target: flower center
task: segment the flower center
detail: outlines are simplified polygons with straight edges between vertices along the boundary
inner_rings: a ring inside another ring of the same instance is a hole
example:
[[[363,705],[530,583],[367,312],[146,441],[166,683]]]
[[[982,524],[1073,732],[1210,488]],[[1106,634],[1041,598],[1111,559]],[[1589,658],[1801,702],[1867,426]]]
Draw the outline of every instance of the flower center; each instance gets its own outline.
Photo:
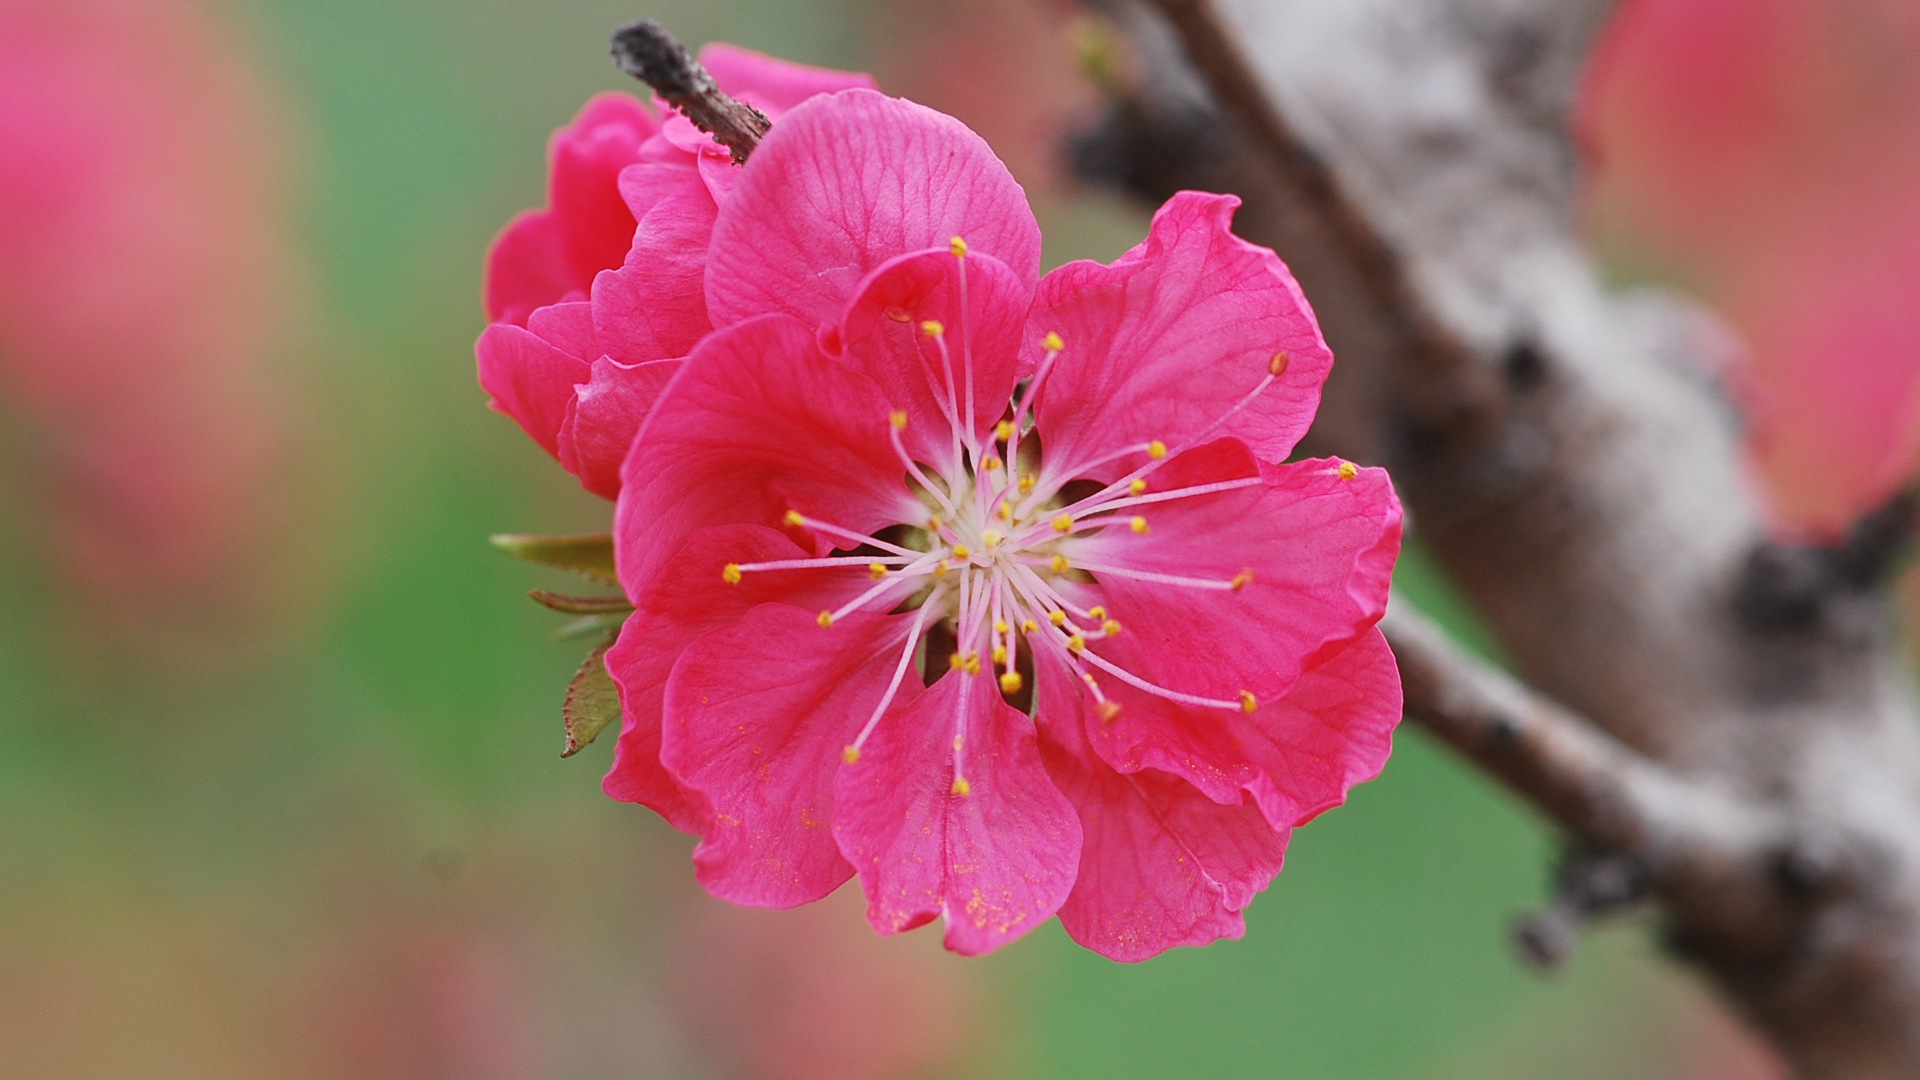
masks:
[[[1174,575],[1099,559],[1114,546],[1088,542],[1109,533],[1145,539],[1151,532],[1154,509],[1174,501],[1261,485],[1259,476],[1167,489],[1156,487],[1153,476],[1174,455],[1161,439],[1121,448],[1065,473],[1045,469],[1033,409],[1066,345],[1057,333],[1047,333],[1038,370],[1020,387],[985,441],[976,436],[971,356],[953,357],[944,325],[926,320],[917,327],[939,357],[928,378],[953,436],[944,462],[916,462],[901,438],[910,418],[898,410],[885,419],[906,480],[927,514],[872,536],[789,509],[785,523],[830,538],[838,550],[824,558],[727,565],[724,576],[732,584],[748,572],[810,568],[864,568],[874,584],[841,606],[818,613],[822,629],[858,610],[912,612],[890,687],[844,755],[851,764],[894,699],[917,655],[926,668],[976,674],[992,669],[1005,699],[1020,699],[1035,652],[1047,651],[1080,677],[1105,721],[1120,713],[1102,687],[1108,678],[1185,706],[1252,712],[1258,703],[1249,690],[1223,700],[1165,688],[1117,664],[1088,645],[1123,633],[1122,613],[1109,610],[1100,581],[1106,577],[1128,578],[1167,587],[1237,592],[1253,580],[1247,569],[1227,579]],[[1275,353],[1259,385],[1177,450],[1198,446],[1279,379],[1289,360],[1285,351]],[[1111,483],[1092,479],[1088,474],[1128,459],[1143,462]],[[944,660],[921,648],[936,633],[954,643]],[[968,793],[956,737],[954,794]],[[964,288],[965,244],[955,237],[953,248]]]

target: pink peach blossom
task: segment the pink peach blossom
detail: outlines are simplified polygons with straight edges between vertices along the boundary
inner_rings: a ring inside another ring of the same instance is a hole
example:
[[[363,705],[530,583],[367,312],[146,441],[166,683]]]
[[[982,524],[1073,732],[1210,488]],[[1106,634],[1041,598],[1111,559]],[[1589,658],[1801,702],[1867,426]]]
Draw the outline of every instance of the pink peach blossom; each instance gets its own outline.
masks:
[[[852,89],[807,101],[780,121],[740,174],[714,225],[705,296],[717,323],[661,393],[625,462],[615,528],[619,573],[636,608],[608,659],[627,712],[607,792],[649,806],[700,837],[696,874],[716,897],[780,908],[818,900],[858,873],[875,929],[892,934],[944,917],[946,946],[969,955],[993,950],[1058,914],[1076,941],[1123,961],[1243,932],[1242,910],[1279,869],[1289,833],[1381,768],[1400,709],[1398,673],[1378,631],[1400,535],[1400,510],[1384,472],[1328,459],[1281,464],[1311,421],[1332,357],[1293,278],[1277,257],[1230,234],[1234,198],[1182,192],[1157,214],[1146,242],[1110,265],[1071,263],[1038,280],[1039,233],[1021,191],[984,143],[950,117],[869,91]]]
[[[1920,462],[1920,168],[1920,7],[1908,0],[1640,0],[1623,6],[1597,51],[1582,107],[1585,136],[1597,155],[1589,209],[1599,239],[1631,262],[1652,266],[1699,291],[1732,320],[1749,347],[1727,373],[1748,411],[1750,460],[1782,530],[1832,535],[1886,499]]]
[[[610,499],[619,491],[618,466],[647,409],[681,358],[712,328],[703,291],[704,267],[716,211],[738,172],[726,151],[671,109],[659,120],[640,101],[623,93],[596,96],[552,141],[548,208],[520,214],[496,239],[488,257],[484,300],[491,324],[477,343],[480,381],[494,408],[508,415],[589,489]],[[701,59],[725,89],[775,117],[816,93],[873,84],[868,76],[793,65],[717,43],[702,50]]]

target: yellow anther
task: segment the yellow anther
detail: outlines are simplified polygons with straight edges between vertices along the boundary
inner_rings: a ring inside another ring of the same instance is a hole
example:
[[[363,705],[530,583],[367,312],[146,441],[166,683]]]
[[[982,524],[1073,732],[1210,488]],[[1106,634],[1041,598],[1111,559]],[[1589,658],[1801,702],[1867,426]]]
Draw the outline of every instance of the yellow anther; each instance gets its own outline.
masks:
[[[886,316],[896,322],[905,323],[911,321],[911,315],[907,312],[903,310],[895,308],[890,308],[885,311]]]
[[[843,761],[849,765],[856,763],[862,754],[859,749],[852,745],[847,745],[843,751]]]
[[[1098,702],[1097,712],[1102,722],[1110,722],[1117,718],[1121,711],[1121,706],[1110,700]]]
[[[736,563],[728,563],[723,569],[722,578],[728,585],[736,585],[741,582],[743,574],[741,566]]]
[[[968,246],[965,240],[959,234],[950,238],[949,246],[951,254],[957,258],[963,258],[968,252]]]
[[[1243,589],[1253,581],[1253,572],[1249,569],[1244,569],[1236,575],[1231,582],[1231,586],[1234,591],[1238,591]]]
[[[963,669],[965,660],[963,653],[956,651],[949,655],[949,670],[957,670]]]
[[[971,557],[971,549],[967,546],[963,544],[956,544],[952,549],[953,556],[961,559],[965,559]]]
[[[1015,433],[1015,425],[1009,421],[1002,420],[995,426],[995,437],[1000,441],[1008,441],[1012,439]]]
[[[799,527],[804,524],[804,518],[797,510],[788,510],[784,516],[784,521],[788,526]]]
[[[869,575],[872,580],[881,580],[886,576],[888,569],[884,564],[877,562],[869,563]]]
[[[1048,332],[1043,339],[1043,348],[1052,352],[1058,352],[1064,349],[1063,340],[1057,332]]]
[[[950,568],[948,562],[944,559],[936,564],[932,571],[934,578],[944,578],[947,574]]]
[[[1030,618],[1022,620],[1020,627],[1023,634],[1032,634],[1038,630],[1038,623]]]
[[[999,676],[999,684],[1003,692],[1007,694],[1018,694],[1023,686],[1023,677],[1017,672],[1005,672]]]
[[[1121,631],[1121,624],[1115,620],[1108,619],[1103,622],[1102,627],[1104,633],[1109,636],[1117,636]]]
[[[1003,535],[997,530],[990,529],[982,531],[982,541],[985,548],[989,550],[994,550],[1003,539]]]
[[[1050,561],[1050,569],[1055,573],[1065,573],[1070,569],[1071,565],[1067,557],[1059,554],[1055,554]]]
[[[1245,713],[1251,714],[1256,710],[1258,703],[1256,697],[1250,691],[1242,690],[1239,695],[1241,710]]]
[[[1336,471],[1339,478],[1344,481],[1351,481],[1356,477],[1359,471],[1357,466],[1353,462],[1343,462],[1338,467]]]
[[[827,610],[822,610],[819,614],[816,621],[823,629],[832,626],[834,620],[832,612]]]
[[[991,654],[992,663],[997,666],[1005,663],[1007,658],[1007,651],[1004,645],[995,645]]]
[[[937,337],[943,334],[944,330],[943,324],[936,320],[925,320],[920,325],[920,329],[925,336],[932,337]]]
[[[1147,520],[1142,516],[1133,516],[1130,521],[1129,526],[1132,532],[1136,534],[1146,534],[1149,530],[1149,526]]]
[[[1012,508],[1009,503],[1002,501],[996,511],[996,515],[1001,521],[1011,522],[1012,518]]]
[[[1056,627],[1064,625],[1068,620],[1067,612],[1057,609],[1050,612],[1048,616],[1049,621]]]
[[[1107,609],[1102,605],[1094,605],[1088,612],[1090,619],[1097,621],[1102,621],[1106,619],[1107,615]]]
[[[928,516],[926,530],[930,532],[938,532],[941,527],[941,521],[937,514]]]
[[[1034,487],[1036,482],[1035,477],[1028,475],[1022,475],[1018,481],[1018,490],[1023,494],[1029,493]]]
[[[1159,460],[1165,458],[1168,452],[1167,446],[1163,441],[1157,439],[1150,441],[1147,447],[1147,452],[1150,457],[1155,460]]]
[[[982,667],[979,653],[976,651],[967,653],[964,663],[964,669],[966,674],[973,675],[978,674]]]
[[[1053,518],[1051,523],[1054,531],[1064,534],[1071,530],[1073,523],[1072,517],[1066,513],[1062,513]]]
[[[950,788],[951,794],[958,796],[965,796],[970,794],[971,786],[967,779],[960,776],[956,776],[952,783]]]
[[[1138,496],[1144,493],[1147,487],[1145,479],[1134,479],[1129,485],[1129,491],[1131,495]]]
[[[1002,463],[998,457],[987,457],[982,466],[986,472],[994,472],[1002,468]]]
[[[1066,643],[1070,651],[1078,653],[1084,650],[1085,646],[1085,639],[1083,635],[1077,633],[1070,636]]]
[[[1276,378],[1284,374],[1290,363],[1290,354],[1283,349],[1274,354],[1269,363],[1269,374]]]
[[[896,431],[903,430],[908,426],[909,418],[908,414],[902,410],[896,410],[890,413],[889,421],[891,425]]]
[[[1010,629],[1008,624],[1003,620],[997,618],[993,624],[993,630],[995,634],[1004,635],[1008,633]]]

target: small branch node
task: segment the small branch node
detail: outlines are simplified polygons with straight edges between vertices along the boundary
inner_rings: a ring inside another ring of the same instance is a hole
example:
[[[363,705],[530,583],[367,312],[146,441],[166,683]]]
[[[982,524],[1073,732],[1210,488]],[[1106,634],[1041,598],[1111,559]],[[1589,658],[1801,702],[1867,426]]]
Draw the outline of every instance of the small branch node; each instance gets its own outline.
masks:
[[[1643,861],[1633,856],[1578,848],[1570,850],[1557,872],[1554,897],[1544,909],[1519,921],[1514,928],[1514,944],[1521,957],[1539,970],[1552,971],[1565,962],[1588,925],[1631,908],[1649,897],[1650,875]]]
[[[757,109],[726,94],[704,67],[692,58],[678,40],[660,24],[651,20],[638,20],[621,28],[612,36],[611,51],[617,65],[628,74],[646,83],[658,96],[730,151],[735,162],[743,164],[771,128],[771,121]]]

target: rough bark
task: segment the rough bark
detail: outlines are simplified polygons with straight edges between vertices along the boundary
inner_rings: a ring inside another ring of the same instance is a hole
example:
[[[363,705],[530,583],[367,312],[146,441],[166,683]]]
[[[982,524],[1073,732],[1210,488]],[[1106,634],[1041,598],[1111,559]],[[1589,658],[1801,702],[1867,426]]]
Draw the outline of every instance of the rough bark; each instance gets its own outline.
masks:
[[[1911,530],[1912,501],[1898,501],[1833,550],[1789,546],[1769,537],[1739,464],[1736,421],[1709,376],[1724,338],[1710,318],[1669,297],[1605,289],[1570,223],[1576,172],[1567,114],[1584,55],[1609,5],[1595,0],[1269,0],[1101,0],[1140,59],[1118,83],[1111,116],[1076,147],[1080,168],[1157,199],[1182,186],[1238,192],[1245,200],[1237,231],[1276,248],[1303,281],[1338,356],[1313,447],[1389,466],[1419,535],[1493,628],[1525,684],[1470,660],[1406,612],[1389,629],[1408,676],[1409,713],[1564,828],[1577,851],[1535,945],[1549,957],[1582,915],[1643,896],[1659,907],[1674,951],[1701,968],[1805,1078],[1920,1078],[1920,737],[1885,586],[1890,557]]]

